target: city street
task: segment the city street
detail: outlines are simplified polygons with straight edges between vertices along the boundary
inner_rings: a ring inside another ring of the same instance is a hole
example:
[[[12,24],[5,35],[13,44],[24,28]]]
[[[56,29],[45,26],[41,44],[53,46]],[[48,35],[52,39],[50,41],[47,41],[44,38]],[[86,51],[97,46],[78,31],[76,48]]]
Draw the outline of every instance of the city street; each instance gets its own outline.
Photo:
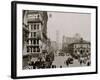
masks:
[[[54,52],[55,56],[54,54],[54,59],[51,66],[48,67],[54,68],[58,68],[71,67],[78,67],[87,66],[87,62],[90,60],[86,60],[84,63],[84,57],[83,60],[81,59],[80,60],[73,58],[70,54],[69,52],[68,55],[60,55],[58,54],[59,52],[57,54],[55,53]],[[24,58],[24,63],[23,67],[25,67],[22,69],[33,69],[33,65],[29,65],[28,62],[27,57],[25,60]],[[46,64],[47,66],[48,64],[46,61],[44,64],[46,68]],[[64,54],[66,54],[65,52]],[[82,60],[82,62],[80,61]],[[71,61],[71,59],[72,59],[72,60]],[[33,61],[34,61],[34,60],[33,59]],[[80,64],[80,62],[81,62],[81,63]],[[90,64],[89,63],[89,65],[90,65]]]
[[[56,65],[57,68],[60,68],[60,66],[65,67],[74,67],[86,66],[88,64],[80,64],[80,62],[76,59],[73,58],[73,64],[69,64],[68,66],[66,64],[66,60],[71,56],[62,56],[56,55],[54,60],[52,64],[52,65]]]

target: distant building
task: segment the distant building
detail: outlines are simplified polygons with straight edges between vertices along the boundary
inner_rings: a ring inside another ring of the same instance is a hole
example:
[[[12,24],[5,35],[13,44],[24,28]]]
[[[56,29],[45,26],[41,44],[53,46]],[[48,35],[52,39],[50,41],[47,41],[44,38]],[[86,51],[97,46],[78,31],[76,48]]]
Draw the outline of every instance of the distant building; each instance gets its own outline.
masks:
[[[24,10],[23,13],[23,56],[27,56],[28,55],[30,59],[33,57],[37,57],[37,58],[42,55],[44,54],[42,54],[45,49],[46,51],[47,42],[48,38],[47,37],[47,25],[48,17],[47,12],[43,11],[38,11],[28,10]]]
[[[57,50],[59,50],[59,31],[57,29],[56,34],[56,42]]]
[[[78,38],[76,37],[69,37],[63,36],[62,45],[62,49],[64,52],[68,52],[68,45],[75,42],[80,40],[79,36]]]
[[[51,46],[53,49],[53,51],[57,51],[58,48],[57,43],[56,41],[51,41]]]
[[[91,46],[90,42],[86,41],[81,38],[80,41],[75,41],[77,42],[72,43],[68,46],[70,54],[75,57],[77,58],[86,57],[90,57],[91,51]]]

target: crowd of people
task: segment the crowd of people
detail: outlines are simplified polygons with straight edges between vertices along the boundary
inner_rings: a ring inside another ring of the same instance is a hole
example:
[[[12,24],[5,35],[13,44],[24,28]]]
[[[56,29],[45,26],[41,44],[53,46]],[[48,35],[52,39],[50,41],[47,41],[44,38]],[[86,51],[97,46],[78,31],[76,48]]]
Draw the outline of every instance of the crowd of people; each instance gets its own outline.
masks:
[[[54,57],[55,58],[54,54],[51,55],[51,54],[50,55],[46,55],[46,57],[45,60],[42,60],[42,58],[40,58],[37,61],[34,61],[34,60],[33,61],[30,61],[28,62],[28,67],[30,67],[31,66],[31,68],[28,69],[45,69],[45,68],[58,68],[58,66],[56,64],[52,64],[54,60],[55,61]],[[66,58],[66,60],[63,61],[66,66],[66,67],[70,67],[71,64],[73,65],[73,64],[77,64],[75,63],[75,60],[77,60],[77,63],[80,64],[80,66],[86,65],[86,66],[90,66],[91,64],[90,58],[87,58],[87,57],[79,57],[76,59],[70,55],[66,55],[65,59]],[[63,67],[63,65],[59,65],[59,68],[62,68]],[[65,56],[64,54],[63,56],[62,55],[58,55],[58,56],[62,56],[62,57]],[[56,57],[57,57],[57,56]],[[67,57],[67,58],[66,57]],[[27,67],[26,68],[27,68]]]

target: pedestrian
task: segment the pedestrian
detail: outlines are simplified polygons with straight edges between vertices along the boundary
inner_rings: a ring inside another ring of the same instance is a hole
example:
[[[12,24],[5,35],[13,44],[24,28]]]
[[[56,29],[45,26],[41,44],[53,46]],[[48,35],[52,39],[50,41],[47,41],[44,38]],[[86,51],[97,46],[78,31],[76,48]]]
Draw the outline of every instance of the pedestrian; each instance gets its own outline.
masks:
[[[66,59],[66,65],[69,66],[69,63]]]
[[[52,65],[52,68],[54,68],[54,65]]]
[[[62,65],[60,65],[60,68],[62,68]]]
[[[87,66],[90,66],[90,62],[89,63],[88,61]]]
[[[35,68],[35,66],[33,61],[32,64],[34,70]]]
[[[80,60],[80,66],[82,64],[82,60]]]

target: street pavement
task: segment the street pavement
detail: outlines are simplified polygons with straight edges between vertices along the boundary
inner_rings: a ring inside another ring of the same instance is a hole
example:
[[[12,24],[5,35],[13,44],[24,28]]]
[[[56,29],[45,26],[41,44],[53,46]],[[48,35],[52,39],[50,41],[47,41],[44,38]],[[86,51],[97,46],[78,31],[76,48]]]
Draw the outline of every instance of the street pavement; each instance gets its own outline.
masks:
[[[69,64],[69,66],[66,65],[66,60],[71,56],[60,56],[56,55],[54,60],[52,64],[52,65],[56,65],[57,68],[60,68],[60,66],[65,67],[75,67],[86,66],[86,64],[80,64],[80,62],[76,59],[73,58],[73,64]]]

